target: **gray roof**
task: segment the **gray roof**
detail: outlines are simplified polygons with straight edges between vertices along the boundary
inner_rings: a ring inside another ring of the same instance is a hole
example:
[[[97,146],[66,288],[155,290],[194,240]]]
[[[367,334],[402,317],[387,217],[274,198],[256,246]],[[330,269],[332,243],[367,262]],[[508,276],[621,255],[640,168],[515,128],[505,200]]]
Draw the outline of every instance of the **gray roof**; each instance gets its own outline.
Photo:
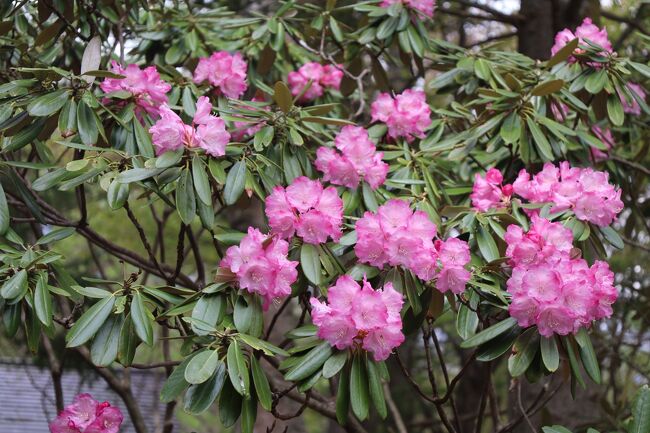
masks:
[[[49,369],[36,366],[24,360],[15,361],[9,360],[0,360],[0,433],[49,433],[48,424],[56,415],[56,408],[52,380]],[[103,380],[90,370],[79,371],[68,369],[63,372],[62,380],[65,405],[69,404],[78,393],[90,393],[97,401],[107,401],[121,409],[125,417],[120,433],[135,433],[127,411],[119,396],[112,391]],[[159,431],[165,406],[159,402],[160,387],[164,380],[162,372],[131,370],[131,379],[133,392],[149,425],[149,432]]]

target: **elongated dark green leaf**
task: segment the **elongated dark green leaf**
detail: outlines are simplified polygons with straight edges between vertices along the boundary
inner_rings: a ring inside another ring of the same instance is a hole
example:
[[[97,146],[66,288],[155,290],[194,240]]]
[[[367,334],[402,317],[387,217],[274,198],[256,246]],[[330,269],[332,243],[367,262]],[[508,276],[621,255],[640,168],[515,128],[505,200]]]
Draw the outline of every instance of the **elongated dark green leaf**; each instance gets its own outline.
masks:
[[[526,120],[527,125],[539,152],[545,161],[552,161],[554,158],[553,152],[550,144],[548,140],[537,124],[535,120],[529,117]]]
[[[477,360],[484,362],[490,361],[496,359],[506,353],[512,346],[517,337],[520,335],[520,331],[518,327],[513,327],[506,332],[480,345],[476,350]]]
[[[178,366],[176,366],[165,382],[161,390],[160,397],[161,402],[166,403],[170,402],[176,399],[190,384],[186,381],[184,376],[186,367],[196,353],[185,358]]]
[[[177,210],[182,222],[188,225],[193,221],[196,215],[196,202],[192,178],[188,169],[182,170],[182,172],[177,185],[175,197]]]
[[[241,395],[235,390],[230,381],[225,381],[219,400],[219,418],[222,425],[226,428],[233,426],[240,416],[242,409],[242,403],[243,399]]]
[[[199,156],[194,156],[192,163],[192,174],[194,186],[198,197],[204,204],[208,205],[212,204],[212,194],[206,169],[203,162]]]
[[[53,321],[52,319],[53,307],[52,297],[48,287],[46,274],[42,273],[38,275],[34,294],[34,305],[37,317],[47,327],[51,326]]]
[[[350,374],[350,399],[352,410],[359,420],[363,421],[368,416],[370,399],[367,373],[364,364],[361,354],[354,357]]]
[[[93,110],[82,100],[80,100],[77,107],[77,124],[80,138],[83,144],[88,145],[96,144],[98,137],[98,130],[96,120],[96,116]]]
[[[623,124],[625,115],[621,101],[617,94],[613,94],[608,96],[607,103],[607,110],[609,118],[613,125],[617,126],[621,126]]]
[[[136,334],[146,345],[153,346],[153,327],[152,322],[149,316],[149,313],[145,306],[143,295],[138,291],[134,293],[131,304],[131,316]]]
[[[50,116],[60,110],[66,103],[70,95],[68,89],[60,89],[41,96],[35,99],[27,105],[27,110],[31,116],[40,117]]]
[[[324,378],[328,379],[334,376],[342,369],[346,362],[348,357],[348,351],[340,351],[331,356],[323,365],[323,370],[322,374]]]
[[[221,362],[219,359],[219,355],[217,350],[206,350],[195,355],[188,364],[185,370],[184,375],[186,381],[191,384],[199,384],[208,380],[214,373]]]
[[[478,314],[463,303],[459,307],[458,314],[456,320],[456,328],[460,337],[464,339],[468,338],[474,334],[479,323]]]
[[[378,204],[375,193],[365,181],[362,185],[362,193],[364,204],[367,209],[371,211],[376,211],[379,205]]]
[[[461,343],[461,347],[466,348],[477,346],[495,338],[496,337],[504,333],[517,325],[516,319],[510,317],[478,333]]]
[[[138,119],[135,118],[131,121],[134,134],[134,138],[138,149],[140,154],[148,158],[152,158],[155,156],[151,136],[144,128]]]
[[[513,352],[516,352],[508,359],[508,369],[511,375],[515,377],[522,375],[528,368],[531,364],[539,348],[539,344],[537,331],[534,329],[529,329],[519,336],[515,343]]]
[[[8,205],[4,191],[1,184],[0,187],[0,235],[4,235],[7,231],[10,225],[10,215]]]
[[[185,395],[184,400],[184,410],[192,414],[200,414],[209,408],[223,389],[226,375],[226,369],[224,364],[220,361],[213,375],[206,381],[200,384],[190,386]]]
[[[115,296],[111,296],[102,299],[86,311],[75,323],[66,335],[66,347],[76,347],[82,345],[92,338],[110,315],[115,303]]]
[[[76,227],[63,227],[61,228],[55,229],[38,239],[35,245],[44,245],[49,243],[58,241],[66,238],[72,235],[76,232]]]
[[[554,80],[549,80],[539,84],[534,88],[532,89],[531,94],[534,96],[546,96],[550,94],[555,93],[562,89],[563,85],[564,85],[564,81],[560,79],[552,79]]]
[[[232,340],[228,348],[227,355],[227,368],[231,383],[236,391],[245,398],[250,395],[250,385],[248,369],[242,352],[237,340]]]
[[[513,144],[517,142],[521,134],[521,118],[517,112],[513,112],[505,119],[499,130],[499,134],[503,140],[507,143]]]
[[[369,393],[374,406],[381,418],[385,419],[387,415],[387,410],[384,393],[379,370],[376,364],[372,360],[368,359],[366,364],[368,377]]]
[[[198,300],[192,312],[192,318],[202,321],[199,323],[191,323],[192,329],[197,335],[207,335],[210,331],[202,328],[200,323],[205,323],[215,328],[221,321],[225,312],[226,304],[225,299],[219,293],[214,295],[204,295]]]
[[[336,413],[337,421],[342,425],[346,424],[348,417],[349,410],[350,406],[350,381],[349,368],[342,373],[340,377],[337,391],[336,402]]]
[[[224,199],[227,205],[231,205],[237,202],[244,190],[247,173],[247,167],[245,161],[237,161],[230,169],[227,176],[224,191]]]
[[[585,370],[591,379],[597,384],[601,384],[601,374],[598,361],[590,338],[585,329],[586,328],[581,328],[579,332],[574,336],[577,342],[579,347],[580,356]]]
[[[122,208],[126,202],[128,198],[129,192],[129,184],[113,181],[109,186],[107,193],[107,199],[110,209],[116,210]]]
[[[639,389],[633,403],[632,412],[632,421],[629,428],[629,433],[645,433],[650,431],[650,389],[647,384]]]
[[[329,343],[324,342],[315,347],[285,374],[285,379],[289,381],[297,381],[305,379],[321,368],[326,361],[332,354],[332,349]]]
[[[304,243],[301,248],[300,257],[301,268],[309,281],[316,285],[320,285],[322,276],[321,267],[321,263],[318,249],[313,244]]]
[[[599,227],[600,231],[608,242],[613,246],[618,249],[623,249],[625,245],[623,241],[618,232],[609,226],[605,227]]]
[[[107,367],[117,358],[119,346],[119,339],[123,320],[122,316],[110,316],[104,323],[97,333],[93,341],[91,348],[91,359],[95,365]]]
[[[27,292],[28,276],[26,269],[21,269],[5,282],[0,290],[0,296],[5,299],[10,300],[21,298]]]
[[[125,183],[129,183],[144,180],[157,175],[161,173],[164,170],[162,169],[138,168],[134,168],[120,173],[115,180],[116,182]]]
[[[569,357],[569,363],[572,371],[572,375],[576,382],[584,388],[586,385],[580,371],[580,367],[577,356],[576,351],[576,346],[570,337],[565,337],[564,340],[566,351]]]
[[[542,358],[544,364],[547,369],[552,372],[556,371],[559,366],[559,354],[556,341],[554,337],[541,337],[540,342],[540,346]]]
[[[500,256],[498,248],[496,243],[492,236],[487,229],[487,228],[482,225],[478,225],[478,228],[476,234],[476,240],[478,244],[481,253],[487,262],[491,262],[498,259]]]
[[[261,405],[265,410],[270,411],[272,404],[272,397],[269,382],[258,360],[254,356],[250,358],[252,376],[256,394]]]
[[[271,355],[275,354],[283,356],[291,356],[288,352],[268,342],[250,335],[240,333],[239,338],[240,340],[254,349],[263,351],[267,355],[271,356]]]
[[[594,69],[592,73],[588,77],[585,83],[585,88],[589,93],[596,94],[603,90],[608,81],[607,71],[604,69]]]
[[[125,366],[131,365],[135,356],[136,347],[139,343],[137,335],[136,336],[133,323],[129,313],[125,318],[124,322],[120,331],[119,345],[118,350],[118,359],[121,364]]]
[[[576,38],[570,41],[563,47],[553,56],[546,63],[549,68],[555,65],[568,59],[569,57],[574,51],[578,46],[579,42],[579,38]]]
[[[273,97],[275,101],[280,108],[284,113],[288,113],[293,105],[291,92],[285,83],[279,81],[274,84],[274,93]]]

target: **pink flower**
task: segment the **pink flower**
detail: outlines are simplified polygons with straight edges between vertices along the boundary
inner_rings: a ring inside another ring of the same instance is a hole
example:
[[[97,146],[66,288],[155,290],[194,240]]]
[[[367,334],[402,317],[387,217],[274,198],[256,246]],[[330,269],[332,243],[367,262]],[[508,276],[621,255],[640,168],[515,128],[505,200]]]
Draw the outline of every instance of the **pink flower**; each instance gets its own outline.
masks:
[[[387,359],[394,348],[398,346],[405,340],[401,331],[402,325],[400,313],[403,302],[402,295],[395,291],[391,283],[386,283],[381,291],[373,289],[365,279],[362,287],[348,275],[340,276],[335,285],[329,288],[327,294],[327,305],[313,297],[310,301],[312,308],[312,320],[318,328],[318,336],[341,350],[351,347],[360,347],[367,351],[372,352],[375,360],[380,361]]]
[[[594,162],[600,162],[605,161],[610,158],[607,152],[613,148],[615,144],[615,141],[611,131],[609,128],[601,128],[597,125],[593,125],[591,128],[594,135],[604,143],[608,150],[608,151],[604,151],[596,148],[590,148],[591,155]]]
[[[607,30],[605,28],[601,29],[592,23],[591,18],[585,18],[580,26],[577,27],[575,33],[568,29],[565,29],[556,34],[555,43],[551,49],[551,55],[554,55],[569,42],[575,38],[579,38],[579,46],[582,47],[588,46],[587,41],[593,44],[601,47],[604,51],[599,54],[604,55],[613,52],[613,48],[611,43],[608,38]],[[585,52],[585,48],[576,48],[573,54],[581,54]],[[568,60],[572,62],[578,61],[574,56],[570,56]],[[599,63],[593,63],[593,67],[599,67]]]
[[[388,165],[381,160],[383,153],[377,152],[374,144],[370,139],[367,132],[364,128],[352,126],[345,126],[334,140],[336,148],[340,150],[340,154],[328,147],[320,147],[317,151],[316,168],[324,173],[323,180],[338,185],[354,188],[358,186],[360,179],[364,179],[372,189],[378,188],[385,180],[388,169]]]
[[[501,173],[498,169],[492,168],[486,174],[485,178],[476,173],[472,193],[470,196],[474,208],[481,212],[486,212],[492,209],[505,207],[508,205],[512,191],[512,185],[502,185],[503,177]]]
[[[603,227],[611,224],[624,207],[620,198],[621,190],[610,184],[608,173],[585,168],[570,167],[569,162],[561,162],[559,169],[551,163],[545,163],[543,170],[531,178],[529,173],[525,169],[521,171],[513,185],[514,192],[520,196],[534,203],[553,203],[552,212],[572,209],[578,219],[590,222]]]
[[[436,235],[437,228],[423,211],[412,212],[407,201],[396,199],[392,199],[379,207],[376,213],[367,212],[356,223],[357,242],[355,246],[355,253],[360,261],[382,269],[386,265],[403,267],[411,271],[421,279],[428,282],[433,279],[442,271],[448,270],[443,276],[446,280],[437,286],[440,291],[452,290],[457,293],[462,292],[470,274],[464,268],[470,261],[469,249],[466,243],[458,239],[439,240],[434,244],[433,239]]]
[[[308,62],[300,67],[297,71],[293,71],[288,74],[288,82],[292,95],[297,96],[304,92],[301,98],[303,102],[313,100],[323,95],[325,89],[330,88],[338,90],[343,76],[341,68],[334,65],[328,65],[324,66],[316,62]],[[310,83],[309,88],[305,91],[306,86]]]
[[[646,93],[643,87],[638,84],[629,82],[626,85],[627,88],[632,95],[629,101],[622,93],[618,93],[625,113],[636,115],[638,116],[641,115],[641,108],[636,98],[644,101],[646,97]]]
[[[415,137],[423,138],[425,134],[425,130],[431,125],[431,112],[430,108],[426,102],[426,96],[423,91],[411,89],[407,89],[402,93],[393,98],[389,94],[385,93],[380,94],[371,107],[372,121],[378,121],[386,123],[388,130],[388,135],[393,138],[403,137],[410,143]]]
[[[240,53],[231,54],[226,51],[214,52],[210,57],[200,59],[194,73],[193,81],[198,84],[206,81],[220,92],[230,98],[239,98],[247,90],[248,86],[246,81],[247,75],[247,64]]]
[[[158,155],[170,150],[174,150],[184,147],[199,147],[205,150],[207,154],[216,157],[225,155],[225,148],[230,139],[230,134],[226,131],[223,119],[211,115],[212,107],[207,97],[203,96],[198,99],[192,125],[186,125],[179,116],[165,105],[160,108],[161,118],[148,130],[152,135],[152,140]]]
[[[107,402],[100,403],[93,399],[90,394],[80,394],[75,397],[72,404],[68,405],[49,425],[51,433],[117,433],[123,421],[123,416],[121,412],[118,408],[112,406]]]
[[[264,299],[264,306],[266,310],[274,299],[289,296],[291,292],[291,286],[296,280],[298,262],[288,260],[287,256],[290,245],[285,241],[276,237],[270,237],[261,233],[258,229],[249,226],[248,233],[241,241],[239,246],[230,246],[219,266],[227,268],[235,274],[240,288],[259,295]]]
[[[120,75],[124,75],[124,78],[105,78],[100,85],[101,90],[108,94],[118,91],[125,91],[132,94],[138,109],[138,114],[141,114],[142,110],[154,117],[158,117],[160,107],[168,101],[166,94],[171,90],[171,86],[162,80],[155,66],[146,67],[145,69],[140,69],[136,64],[130,64],[125,68],[115,61],[112,61],[110,71]]]
[[[401,3],[405,6],[410,8],[430,18],[434,17],[433,16],[435,5],[436,4],[435,0],[382,0],[381,6],[385,7],[389,7],[397,3]]]
[[[505,238],[508,245],[506,255],[510,257],[513,268],[511,276],[507,282],[507,289],[512,297],[510,313],[522,327],[537,325],[540,334],[549,337],[554,334],[563,335],[576,332],[582,327],[590,326],[592,321],[607,317],[612,314],[611,304],[616,300],[617,293],[613,283],[613,274],[605,262],[596,262],[590,268],[584,259],[572,257],[572,232],[558,223],[552,223],[545,219],[534,215],[530,229],[526,234],[519,227],[512,225],[508,227]]]
[[[343,202],[334,187],[323,188],[322,184],[318,181],[303,176],[294,180],[292,184],[286,188],[276,186],[273,191],[266,199],[266,213],[272,232],[283,238],[290,239],[296,234],[302,238],[304,242],[314,244],[325,243],[330,236],[335,242],[342,236],[341,227],[343,215]]]

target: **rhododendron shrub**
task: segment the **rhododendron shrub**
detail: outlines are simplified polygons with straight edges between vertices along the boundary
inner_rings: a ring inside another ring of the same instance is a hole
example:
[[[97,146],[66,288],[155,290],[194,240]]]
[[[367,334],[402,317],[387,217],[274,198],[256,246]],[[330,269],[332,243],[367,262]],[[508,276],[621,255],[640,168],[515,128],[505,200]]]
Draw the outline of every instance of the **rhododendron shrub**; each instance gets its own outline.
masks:
[[[598,384],[603,407],[615,407],[600,424],[621,432],[629,423],[629,378],[641,378],[648,357],[647,280],[649,161],[647,92],[649,77],[641,4],[634,20],[615,10],[621,1],[589,17],[552,15],[560,33],[550,32],[536,54],[513,51],[512,30],[526,43],[536,18],[523,1],[520,13],[503,12],[491,2],[412,0],[379,0],[368,2],[12,2],[0,7],[4,67],[0,79],[0,327],[7,336],[0,345],[51,369],[54,393],[43,401],[53,433],[117,432],[121,423],[131,431],[316,431],[330,421],[353,433],[395,431],[512,432],[524,422],[539,430],[538,412],[547,420],[556,415],[547,402],[589,379]],[[66,408],[74,393],[63,379],[69,369],[116,392],[129,414],[82,393]],[[151,411],[143,394],[155,388],[128,380],[130,369],[156,371],[147,375],[160,390],[160,403]],[[477,24],[484,19],[496,20],[493,29]],[[559,2],[537,2],[540,11]]]

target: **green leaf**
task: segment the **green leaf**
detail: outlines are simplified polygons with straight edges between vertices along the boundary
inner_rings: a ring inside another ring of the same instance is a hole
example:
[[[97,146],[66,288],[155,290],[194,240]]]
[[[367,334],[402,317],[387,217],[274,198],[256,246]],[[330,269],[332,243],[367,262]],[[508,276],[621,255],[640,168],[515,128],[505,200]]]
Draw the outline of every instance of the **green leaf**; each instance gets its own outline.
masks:
[[[206,350],[195,355],[188,364],[185,370],[184,375],[186,381],[191,384],[199,384],[208,380],[214,373],[221,362],[219,358],[218,350]]]
[[[548,140],[539,127],[534,119],[527,117],[526,120],[527,125],[536,144],[541,156],[542,156],[545,161],[552,161],[554,158],[553,152],[550,144]]]
[[[338,423],[342,425],[346,424],[348,417],[349,410],[350,404],[350,383],[349,378],[350,376],[346,370],[340,377],[337,391],[336,402],[336,415]]]
[[[125,183],[130,183],[147,179],[159,174],[164,170],[158,168],[154,169],[146,168],[135,168],[119,173],[115,180],[116,182]]]
[[[559,366],[559,354],[556,341],[554,337],[544,337],[542,336],[540,340],[540,346],[542,358],[544,364],[547,369],[552,372],[556,371]]]
[[[333,377],[342,369],[346,362],[348,357],[348,351],[339,351],[333,355],[324,363],[322,373],[323,377],[327,379]]]
[[[353,359],[350,377],[350,399],[352,410],[359,420],[362,421],[367,418],[369,410],[369,388],[367,374],[365,370],[362,355],[356,355]]]
[[[613,246],[618,249],[623,249],[625,245],[624,242],[616,230],[615,230],[609,226],[605,227],[599,227],[600,231],[607,241]]]
[[[266,355],[270,356],[274,354],[284,356],[291,356],[288,352],[268,342],[252,336],[247,334],[240,333],[238,336],[240,340],[254,349],[263,351]]]
[[[191,325],[193,331],[198,335],[206,335],[210,333],[210,331],[201,327],[200,323],[202,322],[212,327],[216,327],[222,320],[224,316],[226,308],[226,303],[224,298],[219,293],[214,295],[204,295],[198,300],[192,311],[191,317],[200,321],[199,323],[192,322]]]
[[[155,155],[153,146],[151,136],[144,128],[138,119],[134,118],[132,122],[132,125],[134,133],[134,137],[138,149],[140,154],[148,158],[153,158]]]
[[[464,304],[461,304],[459,307],[457,316],[456,321],[456,328],[459,336],[465,340],[471,336],[475,334],[476,329],[479,323],[479,319],[477,313]]]
[[[265,410],[270,411],[272,407],[272,396],[268,380],[258,360],[253,355],[250,359],[252,375],[256,393],[257,396],[261,405]]]
[[[310,282],[316,285],[320,285],[322,275],[320,257],[317,247],[311,244],[305,243],[301,246],[300,257],[300,263],[304,274]]]
[[[78,130],[82,143],[89,146],[97,143],[98,135],[98,130],[96,120],[96,116],[94,112],[83,100],[79,101],[77,108],[77,122]]]
[[[629,428],[628,433],[646,433],[650,431],[650,389],[647,384],[640,388],[635,397],[632,409],[632,421]]]
[[[609,118],[613,125],[618,126],[623,125],[625,114],[619,96],[616,94],[610,94],[607,99],[607,111]]]
[[[43,245],[61,240],[66,238],[72,235],[76,232],[76,227],[63,227],[61,228],[55,229],[38,239],[35,245]]]
[[[526,372],[526,371],[531,364],[537,352],[539,345],[537,330],[533,328],[531,328],[520,335],[515,342],[513,352],[515,352],[508,360],[508,370],[513,377],[519,376]]]
[[[82,345],[92,338],[110,315],[115,303],[115,296],[111,296],[102,299],[90,308],[79,318],[68,332],[66,336],[66,347],[76,347]]]
[[[589,75],[585,83],[585,88],[589,93],[594,94],[598,94],[604,88],[608,81],[607,73],[606,69],[596,69]]]
[[[289,381],[299,381],[305,379],[310,376],[323,366],[323,365],[332,354],[332,348],[328,342],[324,342],[315,347],[285,374],[285,379]]]
[[[53,306],[52,297],[47,282],[47,274],[41,273],[37,276],[37,280],[34,295],[34,305],[37,317],[46,327],[51,327],[53,320],[52,321]]]
[[[133,322],[129,313],[125,318],[124,322],[120,331],[118,354],[118,359],[121,364],[128,367],[133,361],[138,343],[138,338],[135,332]]]
[[[4,235],[10,227],[10,215],[8,205],[4,191],[0,183],[0,235]]]
[[[487,262],[491,262],[498,259],[500,255],[498,248],[495,241],[492,236],[487,229],[487,228],[482,225],[478,225],[478,229],[476,233],[475,233],[480,252]]]
[[[248,398],[250,394],[249,381],[249,375],[244,356],[238,343],[237,340],[231,340],[227,353],[227,368],[231,383],[236,391],[245,398]]]
[[[82,56],[80,72],[83,75],[90,71],[95,71],[99,69],[101,62],[101,39],[99,36],[95,36],[87,43]],[[90,85],[94,80],[95,76],[85,76],[84,79]]]
[[[42,117],[49,116],[59,111],[65,104],[68,100],[70,95],[68,89],[60,89],[41,96],[35,99],[27,105],[27,110],[31,116],[38,117]]]
[[[384,419],[387,417],[387,410],[384,393],[379,370],[376,364],[368,358],[366,364],[368,376],[368,381],[370,396],[374,406],[381,418]]]
[[[212,205],[212,194],[206,169],[203,162],[199,156],[194,156],[192,163],[192,174],[194,186],[198,197],[201,201],[207,205]]]
[[[293,105],[292,96],[290,91],[286,84],[280,81],[277,81],[274,86],[274,93],[273,98],[279,107],[284,113],[288,113]]]
[[[257,414],[257,400],[254,395],[250,398],[246,399],[242,402],[241,419],[241,433],[253,433],[254,426]]]
[[[507,116],[500,128],[499,134],[505,143],[513,144],[517,142],[521,134],[521,118],[517,112],[513,112]]]
[[[555,425],[553,426],[548,426],[542,427],[542,431],[545,433],[572,433],[571,431],[564,427],[559,425]]]
[[[191,355],[186,358],[177,366],[174,369],[165,382],[161,390],[160,397],[161,402],[168,403],[175,400],[190,384],[186,381],[184,376],[186,368],[190,361],[193,359],[194,355]]]
[[[237,161],[231,168],[228,173],[224,190],[224,199],[227,205],[231,205],[235,204],[243,192],[245,187],[245,183],[247,175],[247,167],[245,161]]]
[[[15,273],[12,277],[5,281],[5,282],[0,290],[0,296],[5,299],[9,300],[20,299],[24,296],[27,290],[28,279],[28,275],[26,269],[22,269]]]
[[[564,337],[565,346],[566,350],[569,357],[569,362],[573,376],[579,385],[580,384],[584,388],[586,385],[580,371],[580,367],[578,361],[575,350],[575,345],[570,337]]]
[[[375,193],[366,182],[362,182],[362,192],[364,204],[367,209],[374,212],[378,209],[378,205]]]
[[[259,335],[262,327],[262,310],[259,298],[252,296],[240,296],[235,303],[233,316],[234,324],[238,331],[255,335]]]
[[[129,185],[115,181],[113,181],[109,186],[107,193],[107,201],[109,206],[112,210],[116,210],[122,208],[128,199],[129,193]]]
[[[194,191],[193,182],[188,169],[184,169],[182,172],[177,185],[175,197],[176,199],[176,207],[179,215],[184,224],[189,225],[194,219],[196,215],[196,201]]]
[[[586,328],[581,328],[579,332],[575,334],[575,338],[578,343],[580,355],[585,370],[591,379],[597,384],[601,384],[601,374],[598,361],[590,338],[585,329]]]
[[[579,38],[576,38],[569,42],[563,47],[553,56],[547,61],[546,65],[550,68],[568,59],[573,53],[578,46],[579,42]]]
[[[516,319],[510,317],[502,321],[483,330],[461,343],[461,348],[468,348],[477,346],[493,339],[511,329],[517,325]]]
[[[561,90],[564,84],[564,80],[558,79],[552,79],[554,80],[549,80],[539,84],[534,88],[532,89],[531,94],[534,96],[546,96],[557,92]]]
[[[119,346],[119,340],[123,319],[121,316],[110,316],[104,323],[93,340],[91,348],[91,358],[94,364],[98,366],[106,367],[110,366],[117,357]]]
[[[191,414],[200,414],[210,407],[224,387],[226,369],[224,364],[220,361],[213,375],[206,381],[200,384],[190,386],[185,395],[184,400],[184,410]]]
[[[143,296],[140,291],[134,293],[131,304],[131,318],[133,321],[134,327],[136,334],[143,342],[149,346],[153,346],[153,327],[149,316],[150,314],[145,306]]]
[[[476,350],[476,359],[482,362],[490,361],[498,358],[507,352],[511,347],[516,339],[520,334],[519,328],[514,327],[509,330],[479,346]]]
[[[226,428],[232,427],[240,416],[242,409],[242,398],[240,394],[236,392],[230,381],[226,381],[221,392],[221,395],[219,399],[219,418],[222,425]]]

